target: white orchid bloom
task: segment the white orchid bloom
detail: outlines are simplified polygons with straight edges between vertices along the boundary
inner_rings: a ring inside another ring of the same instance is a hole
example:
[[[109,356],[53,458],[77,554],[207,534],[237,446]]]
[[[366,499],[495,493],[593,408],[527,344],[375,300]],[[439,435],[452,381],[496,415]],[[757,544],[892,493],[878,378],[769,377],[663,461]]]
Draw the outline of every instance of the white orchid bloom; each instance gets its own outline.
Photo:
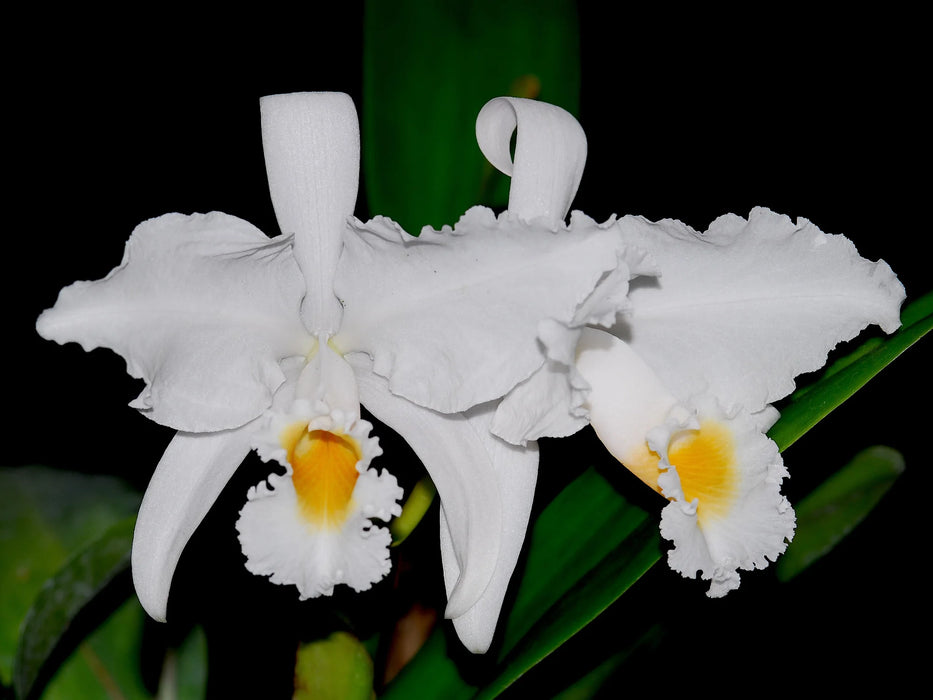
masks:
[[[759,207],[745,219],[731,214],[720,217],[702,235],[677,221],[648,222],[638,217],[625,217],[618,223],[625,242],[645,249],[661,268],[660,278],[645,285],[634,284],[630,294],[631,306],[613,332],[587,331],[579,345],[577,367],[592,389],[587,401],[592,425],[611,453],[649,485],[672,501],[662,512],[661,534],[675,544],[667,559],[672,568],[684,575],[711,580],[710,597],[722,596],[739,585],[739,571],[763,568],[781,554],[794,534],[795,520],[792,508],[780,492],[781,479],[788,475],[776,444],[764,434],[779,416],[771,404],[793,391],[795,376],[822,367],[830,350],[875,323],[888,333],[897,330],[904,289],[886,263],[866,261],[845,236],[825,234],[806,219],[795,221]]]
[[[739,585],[739,569],[763,568],[783,552],[795,529],[794,511],[779,490],[786,473],[778,448],[764,433],[779,416],[770,404],[792,392],[796,375],[822,367],[830,350],[874,322],[890,333],[897,328],[904,290],[886,263],[865,261],[845,237],[824,234],[807,220],[794,221],[764,209],[755,209],[747,220],[731,214],[719,218],[701,235],[676,220],[653,223],[628,215],[612,225],[627,247],[631,269],[646,276],[632,282],[627,305],[611,294],[593,297],[590,304],[624,311],[612,330],[591,327],[564,333],[546,345],[547,363],[502,401],[493,432],[516,444],[543,436],[565,436],[589,421],[610,452],[641,479],[671,501],[662,512],[661,533],[675,545],[669,554],[669,565],[686,576],[711,580],[710,596],[721,596]],[[639,266],[636,252],[646,255]]]
[[[598,226],[578,226],[575,236],[482,209],[470,210],[455,227],[412,237],[381,216],[365,224],[353,218],[359,167],[359,131],[353,103],[344,95],[309,93],[266,97],[261,102],[263,142],[271,194],[282,236],[270,239],[248,223],[224,214],[163,216],[141,224],[128,241],[123,263],[102,280],[72,284],[38,320],[39,333],[58,342],[77,341],[86,349],[108,346],[126,358],[129,373],[147,383],[134,405],[151,418],[178,430],[152,477],[139,514],[133,548],[134,581],[143,606],[155,619],[165,619],[171,577],[187,541],[249,449],[282,464],[287,472],[251,489],[237,526],[249,570],[297,586],[302,597],[326,594],[339,582],[364,590],[388,571],[387,534],[369,521],[397,514],[400,492],[391,476],[368,468],[378,448],[359,412],[360,402],[413,446],[437,486],[442,505],[442,543],[449,598],[447,610],[468,649],[484,652],[493,634],[503,595],[522,544],[536,477],[537,453],[534,445],[513,446],[492,435],[488,428],[501,398],[544,365],[538,338],[550,325],[575,324],[593,293],[609,279],[629,278],[617,236]]]

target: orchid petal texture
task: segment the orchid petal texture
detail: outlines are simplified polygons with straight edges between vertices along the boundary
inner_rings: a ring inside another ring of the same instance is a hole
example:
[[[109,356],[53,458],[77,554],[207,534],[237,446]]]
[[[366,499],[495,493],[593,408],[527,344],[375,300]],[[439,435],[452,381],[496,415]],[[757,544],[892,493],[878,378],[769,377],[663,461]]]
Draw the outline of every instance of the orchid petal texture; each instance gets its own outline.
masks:
[[[852,243],[842,236],[825,234],[807,220],[794,221],[765,209],[754,209],[747,219],[730,214],[717,219],[704,234],[679,222],[666,220],[654,224],[638,217],[623,217],[618,228],[627,244],[641,248],[659,266],[659,277],[634,280],[629,294],[630,306],[610,332],[591,330],[578,345],[578,368],[592,389],[587,399],[590,421],[602,441],[623,464],[671,501],[662,513],[661,534],[675,544],[669,555],[670,566],[686,576],[711,580],[709,596],[721,596],[739,585],[739,570],[763,568],[783,552],[794,531],[794,512],[779,490],[787,473],[776,445],[763,434],[778,416],[771,404],[793,391],[795,376],[821,367],[835,344],[851,339],[871,323],[890,333],[897,328],[904,290],[886,263],[861,259]]]
[[[166,619],[172,573],[187,541],[250,448],[277,470],[250,490],[236,526],[249,571],[295,587],[302,598],[329,594],[337,584],[365,591],[389,571],[388,533],[375,523],[399,514],[402,493],[393,476],[370,465],[381,453],[371,425],[360,417],[360,402],[413,446],[437,485],[441,501],[441,541],[449,601],[448,613],[469,650],[483,652],[491,641],[505,591],[523,541],[537,473],[536,445],[510,445],[489,430],[503,397],[543,369],[549,359],[539,348],[593,318],[591,298],[608,283],[623,291],[629,275],[620,238],[611,230],[579,220],[571,237],[561,221],[579,178],[547,187],[549,206],[542,220],[471,209],[456,226],[412,237],[384,217],[366,223],[353,219],[359,164],[359,132],[352,100],[338,93],[302,93],[261,99],[262,135],[272,202],[282,234],[272,239],[240,219],[224,214],[166,215],[141,224],[129,239],[122,264],[101,281],[75,283],[38,319],[38,330],[46,339],[112,349],[125,357],[129,373],[146,383],[134,405],[151,419],[179,430],[155,472],[138,517],[133,556],[135,584],[142,604],[155,619]]]
[[[662,513],[661,534],[674,543],[668,562],[678,572],[711,580],[709,596],[721,596],[739,585],[739,570],[762,568],[783,552],[795,529],[794,511],[779,489],[787,473],[777,446],[764,434],[779,415],[771,404],[793,391],[795,376],[822,367],[830,350],[875,323],[888,333],[897,328],[904,291],[887,264],[865,261],[845,237],[825,234],[807,220],[792,220],[765,209],[754,209],[747,219],[731,214],[719,218],[702,234],[672,219],[653,223],[639,217],[613,218],[598,226],[622,240],[622,264],[603,278],[572,318],[543,325],[538,335],[544,363],[500,401],[490,426],[495,434],[519,446],[540,437],[570,435],[589,421],[609,451],[636,475],[670,501]],[[564,129],[570,135],[573,117],[554,108],[513,98],[498,98],[485,107],[476,128],[480,146],[492,164],[513,177],[508,210],[546,221],[562,214],[570,200],[557,182],[579,182],[584,159],[570,156],[569,136],[559,148],[549,144],[548,135]],[[570,234],[596,225],[577,211],[571,217]],[[522,122],[513,163],[509,159],[508,129]]]

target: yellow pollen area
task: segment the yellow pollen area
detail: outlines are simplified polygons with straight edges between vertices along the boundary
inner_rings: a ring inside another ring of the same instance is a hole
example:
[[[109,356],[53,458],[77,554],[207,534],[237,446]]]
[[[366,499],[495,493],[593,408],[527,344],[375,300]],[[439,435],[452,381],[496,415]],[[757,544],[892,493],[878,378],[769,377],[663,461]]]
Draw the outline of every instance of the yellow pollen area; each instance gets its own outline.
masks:
[[[293,470],[292,478],[302,515],[313,525],[320,528],[337,528],[343,523],[350,508],[352,495],[358,476],[356,464],[362,457],[362,451],[356,440],[348,435],[322,430],[308,430],[305,424],[297,424],[286,430],[282,437],[282,442],[287,451],[287,459]]]
[[[706,518],[713,518],[725,516],[734,500],[738,480],[735,463],[735,451],[731,432],[728,427],[718,422],[708,420],[701,423],[699,430],[686,431],[673,439],[668,449],[669,462],[676,468],[686,500],[698,499],[697,517],[701,525]]]
[[[660,474],[659,461],[659,456],[649,448],[646,441],[637,449],[630,450],[624,457],[622,462],[625,467],[646,484],[657,492],[662,492],[657,480]]]

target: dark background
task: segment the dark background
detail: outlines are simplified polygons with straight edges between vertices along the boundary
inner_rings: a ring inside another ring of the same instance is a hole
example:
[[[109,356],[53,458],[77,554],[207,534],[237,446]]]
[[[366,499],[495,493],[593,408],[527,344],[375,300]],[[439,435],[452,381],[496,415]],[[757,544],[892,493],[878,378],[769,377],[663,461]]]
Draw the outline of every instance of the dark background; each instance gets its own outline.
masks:
[[[125,407],[140,389],[117,356],[44,342],[34,332],[34,319],[75,279],[98,279],[120,262],[124,240],[139,221],[164,213],[221,210],[251,221],[272,236],[277,232],[266,185],[259,130],[258,98],[264,94],[308,90],[344,90],[365,110],[361,89],[362,24],[358,4],[310,18],[229,16],[205,22],[161,16],[144,22],[86,15],[23,19],[27,50],[9,56],[7,106],[10,191],[4,260],[6,464],[38,463],[82,471],[120,474],[142,489],[171,434]],[[853,16],[820,22],[809,16],[653,17],[601,10],[581,4],[583,78],[580,119],[590,141],[588,165],[575,206],[601,221],[613,213],[678,218],[701,230],[718,215],[763,205],[852,238],[865,258],[888,260],[913,299],[931,288],[926,259],[928,224],[919,214],[928,192],[926,124],[929,116],[919,99],[928,86],[910,16]],[[671,631],[618,681],[730,690],[820,684],[837,689],[859,686],[866,678],[883,679],[891,689],[908,683],[921,656],[912,635],[930,620],[920,569],[927,550],[926,505],[930,339],[923,340],[784,455],[792,476],[784,491],[795,503],[856,452],[872,444],[888,444],[904,451],[908,469],[876,510],[831,554],[789,584],[777,584],[771,571],[745,574],[741,590],[718,602],[705,599],[705,588],[658,565],[569,651],[582,650],[572,663],[597,655],[598,631],[623,632],[655,616]],[[276,637],[288,640],[302,619],[287,592],[244,573],[231,528],[246,488],[261,477],[239,474],[184,556],[171,603],[187,615],[238,623],[242,639],[224,650],[229,660],[267,664],[268,677],[281,677],[272,660]],[[606,464],[598,443],[583,436],[561,445],[546,443],[541,473],[545,488],[570,458]],[[427,586],[440,587],[439,569]],[[368,215],[361,196],[358,215]]]

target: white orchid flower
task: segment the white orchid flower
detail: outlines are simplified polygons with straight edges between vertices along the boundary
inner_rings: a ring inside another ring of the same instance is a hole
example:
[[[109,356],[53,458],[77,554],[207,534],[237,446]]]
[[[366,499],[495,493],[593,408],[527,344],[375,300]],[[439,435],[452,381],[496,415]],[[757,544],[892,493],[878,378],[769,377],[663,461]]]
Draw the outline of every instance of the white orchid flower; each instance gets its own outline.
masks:
[[[38,321],[38,331],[48,339],[116,350],[146,387],[133,405],[154,420],[178,430],[155,471],[140,510],[133,546],[133,578],[142,604],[153,618],[165,620],[171,578],[184,545],[250,449],[286,468],[251,490],[237,526],[249,570],[297,587],[302,597],[328,594],[337,583],[364,590],[388,571],[387,533],[370,522],[397,514],[401,493],[392,477],[368,467],[379,448],[360,412],[360,403],[412,445],[436,484],[442,503],[441,539],[449,598],[447,610],[468,649],[486,650],[525,532],[537,471],[535,445],[511,446],[488,431],[500,399],[544,365],[539,338],[551,326],[592,320],[584,311],[591,296],[609,280],[629,278],[618,236],[598,226],[578,225],[574,235],[483,209],[470,210],[453,229],[425,230],[415,239],[381,216],[365,224],[352,217],[358,187],[359,135],[355,109],[346,95],[308,93],[265,97],[261,103],[263,144],[272,199],[282,235],[271,239],[246,222],[226,214],[168,215],[142,223],[130,237],[122,264],[100,281],[74,283]]]
[[[793,391],[796,375],[820,368],[835,345],[852,338],[872,322],[890,333],[897,328],[904,290],[886,263],[865,261],[846,237],[824,234],[806,219],[795,222],[765,209],[754,209],[747,220],[731,214],[719,218],[701,235],[678,221],[651,222],[629,215],[612,224],[634,262],[639,249],[646,258],[629,266],[646,276],[633,280],[626,305],[611,296],[590,300],[624,312],[612,329],[576,328],[546,346],[547,363],[502,401],[497,418],[512,416],[514,420],[494,422],[493,432],[516,444],[543,436],[566,436],[589,421],[608,450],[638,477],[671,501],[662,512],[661,534],[675,544],[668,557],[671,567],[686,576],[711,580],[709,596],[721,596],[739,585],[739,569],[763,568],[783,552],[796,527],[793,510],[779,489],[787,473],[777,447],[764,433],[779,416],[771,404]]]

